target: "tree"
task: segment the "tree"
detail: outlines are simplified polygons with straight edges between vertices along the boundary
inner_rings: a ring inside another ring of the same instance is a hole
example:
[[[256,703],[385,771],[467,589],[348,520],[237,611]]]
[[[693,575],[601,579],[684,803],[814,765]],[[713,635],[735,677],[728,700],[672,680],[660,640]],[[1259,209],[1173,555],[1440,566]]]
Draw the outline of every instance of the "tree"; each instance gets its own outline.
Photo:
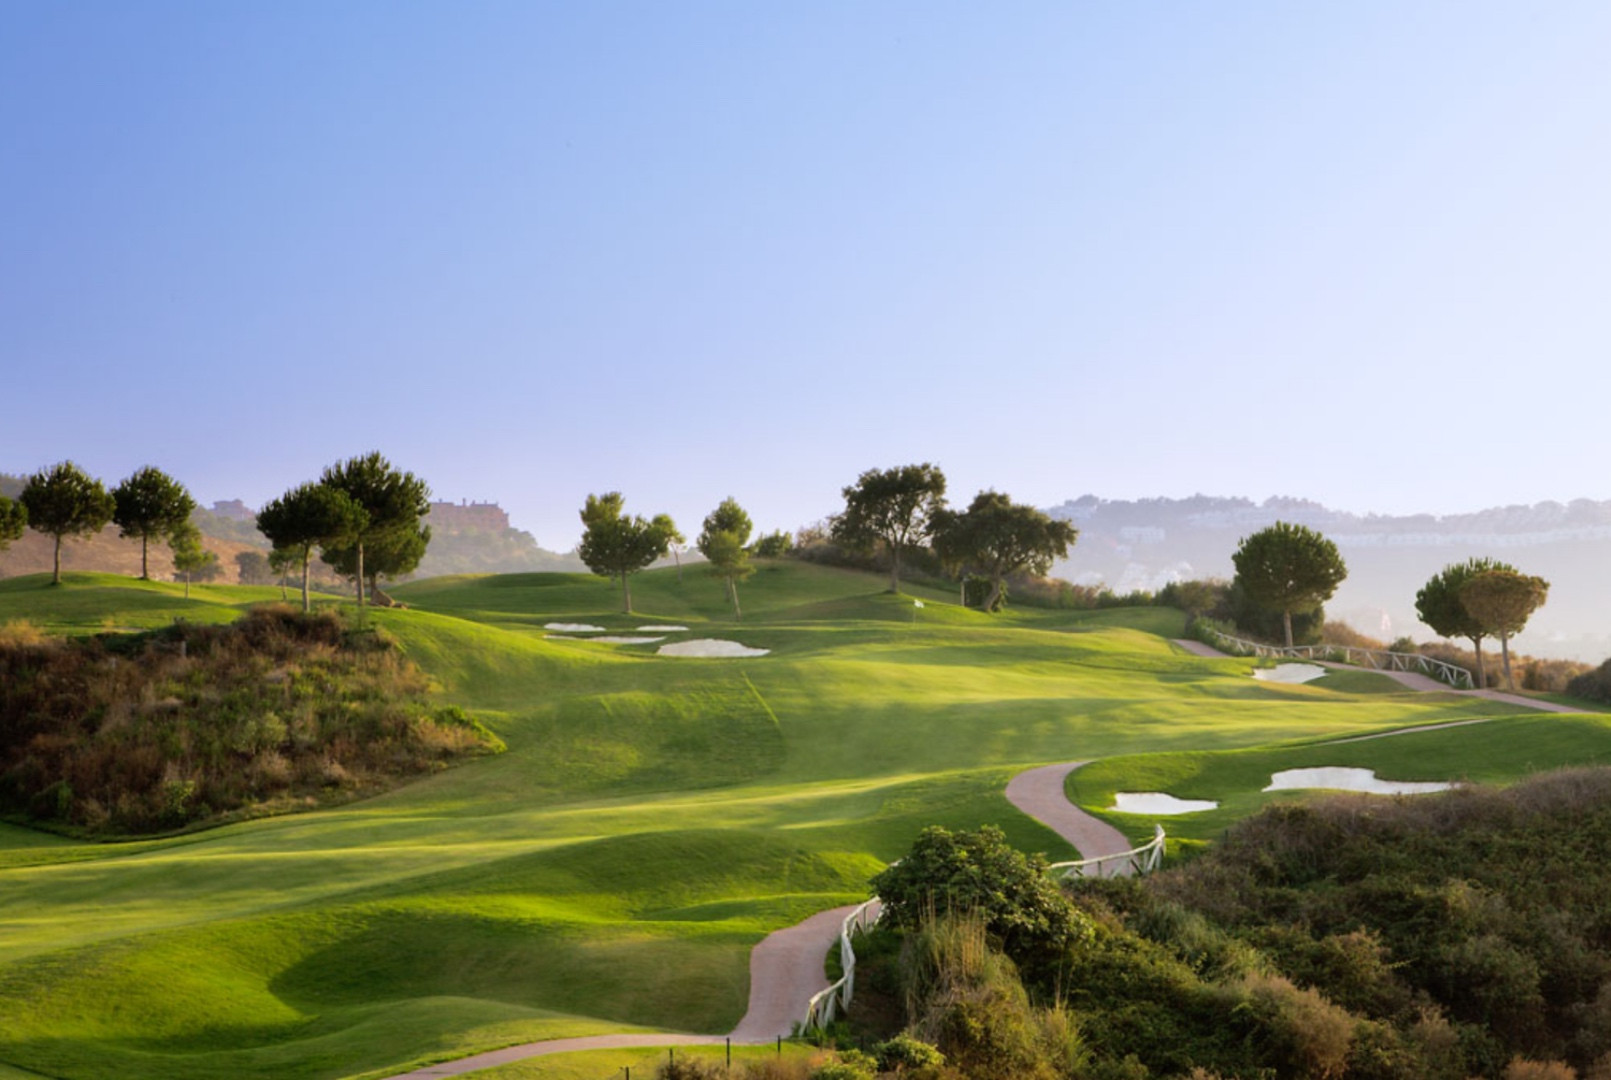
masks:
[[[425,553],[432,534],[429,526],[421,525],[416,529],[391,532],[372,542],[364,552],[362,571],[370,593],[374,592],[381,577],[394,580],[416,570]],[[351,577],[360,574],[356,545],[326,547],[321,558],[341,575]]]
[[[687,541],[685,536],[677,528],[669,515],[661,514],[655,517],[651,524],[667,533],[668,541],[668,548],[674,559],[676,566],[679,585],[682,581],[682,569],[680,561],[680,554],[686,547]]]
[[[302,597],[304,612],[310,611],[309,569],[313,548],[327,545],[338,546],[352,543],[368,524],[368,513],[342,489],[307,481],[266,504],[257,515],[257,528],[274,546],[270,561],[278,561],[282,569],[294,561],[300,563],[302,574]]]
[[[272,584],[275,578],[275,574],[268,557],[260,551],[244,551],[236,554],[234,561],[237,566],[238,582],[243,585],[263,585]]]
[[[831,532],[834,539],[856,549],[869,550],[878,542],[884,542],[891,556],[891,592],[899,593],[901,551],[928,537],[933,515],[944,506],[945,478],[938,466],[924,463],[883,470],[870,470],[862,473],[854,485],[843,488],[846,510],[832,520]]]
[[[1487,570],[1471,577],[1460,589],[1459,598],[1468,613],[1487,633],[1498,637],[1501,644],[1504,677],[1508,688],[1514,690],[1508,647],[1509,638],[1523,630],[1531,614],[1546,601],[1550,583],[1539,577],[1508,570]]]
[[[985,920],[987,931],[1019,965],[1044,954],[1060,952],[1090,936],[1091,928],[1045,873],[1047,864],[1042,856],[1027,856],[1008,845],[1001,829],[987,825],[974,832],[953,832],[939,825],[924,828],[907,854],[870,880],[883,905],[882,922],[897,928],[916,928],[925,917],[941,914],[976,914]]]
[[[1319,533],[1304,526],[1277,521],[1274,525],[1244,538],[1233,556],[1236,575],[1250,599],[1261,606],[1282,612],[1286,643],[1289,648],[1293,643],[1291,614],[1296,609],[1312,607],[1330,598],[1346,575],[1346,565],[1334,543]]]
[[[1065,557],[1078,538],[1078,531],[1070,522],[1054,519],[1034,507],[1015,503],[1005,494],[987,490],[977,494],[965,512],[956,513],[941,507],[933,521],[934,545],[942,560],[960,573],[973,571],[988,578],[991,587],[981,606],[986,611],[995,611],[1002,605],[1008,575],[1022,573],[1045,575],[1055,559]]]
[[[1460,598],[1461,589],[1474,577],[1489,571],[1517,572],[1513,566],[1488,558],[1472,558],[1463,563],[1450,564],[1428,581],[1416,595],[1416,609],[1419,619],[1440,636],[1448,638],[1461,637],[1471,641],[1476,659],[1478,688],[1487,686],[1481,644],[1489,631],[1468,612]]]
[[[61,550],[64,537],[93,535],[111,521],[115,508],[113,499],[99,480],[89,476],[71,461],[65,461],[29,477],[20,495],[30,528],[55,537],[53,584],[61,584]]]
[[[299,556],[294,550],[276,547],[271,550],[267,557],[268,565],[271,572],[277,579],[282,592],[282,601],[287,599],[287,574],[294,567],[298,565]],[[306,592],[304,596],[306,610]]]
[[[736,615],[742,615],[735,584],[754,573],[745,548],[753,528],[750,517],[732,497],[728,497],[704,519],[702,530],[696,542],[698,549],[710,563],[713,572],[724,578],[728,595]]]
[[[0,494],[0,551],[4,551],[11,542],[21,537],[27,525],[27,511],[23,504]]]
[[[148,547],[150,540],[162,540],[187,523],[196,507],[195,501],[184,486],[160,470],[146,465],[121,482],[112,492],[114,507],[112,521],[120,527],[120,535],[126,538],[138,538],[141,544],[142,566],[140,579],[149,580]]]
[[[203,548],[201,532],[187,520],[183,525],[167,533],[176,573],[182,576],[185,586],[185,598],[190,598],[190,586],[193,579],[208,580],[218,575],[218,560],[216,554]]]
[[[624,499],[620,492],[609,492],[602,496],[589,495],[580,515],[586,529],[577,552],[593,573],[612,579],[619,578],[622,588],[624,612],[632,612],[628,577],[666,555],[677,530],[670,516],[662,514],[648,521],[639,516],[627,516],[623,513]]]
[[[349,545],[352,550],[352,575],[356,581],[360,614],[365,605],[365,548],[378,548],[390,542],[389,557],[394,568],[400,563],[399,553],[411,550],[416,541],[428,544],[429,534],[421,522],[429,512],[429,487],[411,473],[398,471],[377,451],[325,468],[320,484],[343,492],[366,513],[366,521],[349,543],[322,545],[321,559],[334,566],[347,560],[342,553]],[[415,534],[405,539],[398,534]]]

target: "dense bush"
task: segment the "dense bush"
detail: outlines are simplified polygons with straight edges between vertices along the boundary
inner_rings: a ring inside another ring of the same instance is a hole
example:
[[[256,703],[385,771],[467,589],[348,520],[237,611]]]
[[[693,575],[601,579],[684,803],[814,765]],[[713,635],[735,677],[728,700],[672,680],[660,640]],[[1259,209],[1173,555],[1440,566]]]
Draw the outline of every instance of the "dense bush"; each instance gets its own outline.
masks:
[[[428,679],[378,633],[351,634],[333,612],[306,616],[286,606],[257,609],[226,628],[180,624],[154,633],[71,640],[13,631],[0,640],[0,810],[44,822],[57,822],[97,832],[146,832],[171,829],[238,811],[283,809],[385,788],[402,776],[436,768],[455,757],[501,747],[497,739],[455,707],[432,707],[427,701]]]
[[[884,920],[894,927],[914,928],[931,916],[952,914],[977,916],[997,946],[1021,966],[1036,966],[1089,936],[1091,927],[1045,875],[1046,863],[1041,856],[1027,856],[1007,845],[1003,831],[990,825],[971,832],[932,826],[923,830],[905,857],[876,876],[870,884],[884,903]]]
[[[1607,660],[1599,666],[1576,676],[1569,681],[1566,687],[1566,693],[1585,700],[1611,705],[1611,660]]]

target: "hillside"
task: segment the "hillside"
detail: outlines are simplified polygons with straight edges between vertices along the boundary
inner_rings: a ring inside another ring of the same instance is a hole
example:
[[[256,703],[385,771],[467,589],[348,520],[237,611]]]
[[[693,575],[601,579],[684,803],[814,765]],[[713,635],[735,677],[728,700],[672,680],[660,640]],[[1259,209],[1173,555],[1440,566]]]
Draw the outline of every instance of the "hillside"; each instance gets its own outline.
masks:
[[[1250,680],[1248,661],[1194,658],[1168,642],[1183,620],[1172,610],[1016,611],[995,617],[957,608],[945,592],[887,595],[877,575],[765,560],[743,590],[745,619],[731,618],[719,582],[698,571],[650,570],[633,581],[638,613],[621,615],[611,583],[582,574],[439,577],[395,589],[410,607],[371,615],[440,686],[440,701],[463,707],[502,738],[509,749],[344,808],[232,825],[176,839],[93,847],[0,825],[0,1064],[61,1078],[340,1077],[389,1074],[407,1065],[536,1038],[631,1029],[727,1031],[744,1009],[749,948],[769,931],[866,895],[868,876],[904,851],[922,826],[1000,824],[1016,846],[1071,858],[1065,843],[1005,802],[1005,780],[1027,765],[1146,752],[1233,749],[1514,712],[1489,701],[1350,682],[1289,687]],[[277,591],[205,585],[187,603],[173,586],[75,574],[64,589],[0,589],[0,624],[18,617],[63,632],[227,619]],[[608,643],[546,625],[584,623],[631,636],[732,639],[770,652],[744,661],[660,657],[657,643]],[[1590,718],[1575,741],[1552,750],[1529,734],[1556,721],[1534,715],[1514,720],[1516,743],[1542,749],[1511,758],[1512,775],[1611,747],[1611,727]]]

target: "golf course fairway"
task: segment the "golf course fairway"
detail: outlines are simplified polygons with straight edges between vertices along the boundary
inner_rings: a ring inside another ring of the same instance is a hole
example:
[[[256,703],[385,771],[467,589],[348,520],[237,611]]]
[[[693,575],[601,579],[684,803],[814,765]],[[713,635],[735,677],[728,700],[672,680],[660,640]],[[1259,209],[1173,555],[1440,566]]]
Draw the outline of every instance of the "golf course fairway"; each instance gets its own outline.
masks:
[[[883,576],[762,559],[734,619],[720,583],[697,568],[647,571],[633,579],[634,614],[620,613],[617,588],[589,575],[539,574],[426,579],[391,590],[407,606],[368,616],[437,681],[441,698],[471,711],[507,743],[508,750],[347,805],[155,839],[93,844],[0,824],[0,1078],[373,1078],[514,1043],[611,1032],[724,1032],[745,1010],[749,950],[770,931],[868,895],[867,881],[928,825],[1000,825],[1015,846],[1065,860],[1077,853],[1004,799],[1007,779],[1031,765],[1101,758],[1069,779],[1075,802],[1100,812],[1114,790],[1156,790],[1223,801],[1197,823],[1165,822],[1172,835],[1202,841],[1269,799],[1253,781],[1291,765],[1366,765],[1389,775],[1413,753],[1416,778],[1509,780],[1532,770],[1611,756],[1606,715],[1545,716],[1471,697],[1414,692],[1346,672],[1297,686],[1253,681],[1250,661],[1194,657],[1173,643],[1184,617],[1171,609],[966,611],[938,589],[888,595]],[[45,633],[87,633],[231,619],[252,604],[279,600],[278,589],[160,584],[72,573],[58,590],[35,577],[0,580],[0,624],[23,618]],[[768,654],[731,660],[658,656],[656,643],[618,644],[550,634],[547,622],[584,623],[629,636],[667,624],[666,639],[727,639]],[[1314,744],[1382,730],[1483,718],[1489,723],[1323,749]],[[1108,816],[1127,836],[1149,836],[1153,822]]]

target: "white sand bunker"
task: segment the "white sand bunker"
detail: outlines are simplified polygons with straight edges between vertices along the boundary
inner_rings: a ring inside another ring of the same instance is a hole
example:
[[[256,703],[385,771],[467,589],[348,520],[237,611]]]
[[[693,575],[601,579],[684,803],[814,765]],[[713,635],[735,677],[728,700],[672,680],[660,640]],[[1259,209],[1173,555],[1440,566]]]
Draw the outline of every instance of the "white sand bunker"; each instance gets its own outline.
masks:
[[[1219,804],[1213,800],[1181,799],[1166,793],[1156,792],[1116,792],[1114,798],[1115,803],[1109,810],[1125,813],[1160,816],[1192,813],[1215,809]]]
[[[666,633],[687,631],[689,627],[678,625],[660,625],[656,626],[640,626],[635,629],[640,632]]]
[[[716,639],[698,639],[663,645],[657,650],[659,655],[678,657],[725,658],[753,657],[766,655],[771,650],[760,648],[750,648],[736,642]]]
[[[544,629],[570,633],[586,633],[603,632],[606,628],[602,626],[578,623],[549,622],[544,625]]]
[[[1273,775],[1265,791],[1301,789],[1322,789],[1361,792],[1376,794],[1399,794],[1408,795],[1439,792],[1449,790],[1458,785],[1447,782],[1421,782],[1389,781],[1376,778],[1374,770],[1344,767],[1316,767],[1284,770]]]
[[[585,639],[597,642],[620,644],[644,644],[664,641],[664,636],[606,635]]]
[[[1288,684],[1296,684],[1309,682],[1326,674],[1326,668],[1311,664],[1286,663],[1267,669],[1255,669],[1252,676],[1256,680]]]

